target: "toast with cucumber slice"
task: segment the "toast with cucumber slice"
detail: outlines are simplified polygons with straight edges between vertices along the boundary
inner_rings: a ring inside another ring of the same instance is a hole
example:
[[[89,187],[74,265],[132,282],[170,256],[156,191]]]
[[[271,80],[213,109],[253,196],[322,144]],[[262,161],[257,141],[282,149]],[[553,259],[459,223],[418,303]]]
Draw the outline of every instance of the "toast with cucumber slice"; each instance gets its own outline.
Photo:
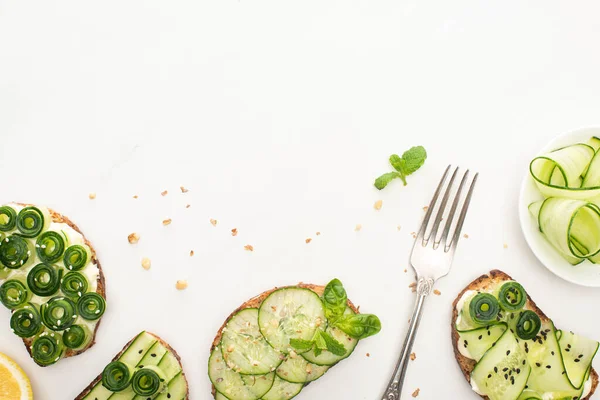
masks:
[[[473,281],[454,299],[451,332],[455,356],[464,376],[476,393],[485,399],[496,400],[590,399],[598,386],[598,375],[591,365],[599,347],[598,342],[573,334],[571,330],[560,331],[528,295],[523,287],[502,271],[493,270]]]
[[[105,281],[102,269],[94,248],[78,227],[68,218],[51,209],[22,203],[13,203],[0,207],[0,303],[12,311],[10,326],[12,332],[21,337],[28,352],[35,362],[42,367],[53,364],[61,359],[81,354],[94,345],[96,333],[106,306]]]
[[[305,386],[323,376],[330,368],[351,355],[360,340],[378,333],[381,328],[380,320],[374,315],[361,313],[349,299],[341,282],[335,278],[326,286],[299,283],[298,285],[271,289],[245,302],[228,317],[218,332],[211,346],[209,362],[209,377],[212,383],[212,395],[218,400],[288,400],[298,395]]]
[[[188,384],[179,355],[170,345],[158,336],[152,333],[143,331],[127,343],[124,347],[113,359],[96,379],[77,396],[74,400],[144,400],[148,399],[157,400],[185,400],[189,398]]]

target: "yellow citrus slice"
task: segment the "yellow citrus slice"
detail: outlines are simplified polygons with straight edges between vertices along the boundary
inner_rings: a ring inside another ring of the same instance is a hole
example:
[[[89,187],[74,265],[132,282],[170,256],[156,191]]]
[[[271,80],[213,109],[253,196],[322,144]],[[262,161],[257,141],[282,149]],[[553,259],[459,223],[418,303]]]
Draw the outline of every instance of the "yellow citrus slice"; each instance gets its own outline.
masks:
[[[0,399],[5,400],[33,400],[33,395],[31,385],[29,379],[22,369],[11,359],[7,356],[1,353],[0,354]]]

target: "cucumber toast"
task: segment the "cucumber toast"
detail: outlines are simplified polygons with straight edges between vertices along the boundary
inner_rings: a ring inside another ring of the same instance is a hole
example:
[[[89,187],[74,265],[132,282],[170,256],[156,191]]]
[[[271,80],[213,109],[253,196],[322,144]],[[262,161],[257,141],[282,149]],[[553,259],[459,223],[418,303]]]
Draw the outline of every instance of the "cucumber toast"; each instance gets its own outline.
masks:
[[[139,334],[126,344],[122,351],[114,357],[101,374],[86,388],[74,400],[183,400],[189,398],[188,383],[179,356],[172,347],[158,336],[144,331]]]
[[[98,327],[105,310],[105,283],[103,273],[94,249],[76,225],[66,217],[48,208],[14,203],[0,207],[0,302],[11,311],[10,328],[13,333],[21,337],[31,357],[39,366],[48,366],[64,358],[81,354],[93,345]]]
[[[218,400],[288,400],[298,395],[305,386],[321,377],[334,365],[351,355],[359,340],[378,333],[382,327],[376,315],[362,314],[348,298],[340,280],[334,279],[326,287],[308,284],[301,284],[269,290],[249,300],[231,314],[218,332],[212,344],[208,367],[213,396]]]
[[[457,297],[453,303],[452,340],[456,359],[465,377],[474,391],[484,398],[494,400],[590,399],[597,387],[599,377],[591,365],[599,346],[598,342],[579,336],[570,331],[557,329],[551,320],[539,309],[520,284],[501,271],[494,270],[470,283]]]

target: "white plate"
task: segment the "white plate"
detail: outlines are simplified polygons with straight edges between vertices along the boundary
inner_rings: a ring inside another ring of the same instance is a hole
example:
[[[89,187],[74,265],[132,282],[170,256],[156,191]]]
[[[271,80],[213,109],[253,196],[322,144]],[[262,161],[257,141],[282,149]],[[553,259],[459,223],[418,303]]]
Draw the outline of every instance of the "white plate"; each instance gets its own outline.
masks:
[[[537,223],[528,210],[528,205],[543,198],[528,170],[522,183],[519,199],[519,214],[521,227],[527,242],[532,251],[544,266],[556,275],[569,282],[588,287],[600,287],[600,265],[591,263],[587,260],[576,266],[569,264],[545,238],[540,232]],[[600,128],[584,128],[558,136],[540,151],[540,155],[564,146],[580,142],[587,142],[591,136],[600,136]]]

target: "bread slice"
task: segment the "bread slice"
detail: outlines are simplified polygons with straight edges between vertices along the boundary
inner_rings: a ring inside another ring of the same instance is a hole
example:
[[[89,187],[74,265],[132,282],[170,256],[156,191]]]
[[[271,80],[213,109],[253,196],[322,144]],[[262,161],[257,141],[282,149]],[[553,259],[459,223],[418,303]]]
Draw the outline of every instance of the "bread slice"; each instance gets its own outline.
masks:
[[[272,293],[277,290],[281,289],[297,287],[311,290],[321,297],[325,291],[325,286],[310,284],[299,283],[298,285],[294,286],[276,287],[262,293],[244,303],[229,315],[217,333],[210,348],[210,354],[221,341],[223,330],[232,317],[240,311],[250,308],[259,308],[263,301]],[[348,299],[347,304],[355,313],[359,314],[359,307],[357,307]],[[212,385],[212,393],[214,397],[216,394],[216,388]]]
[[[455,357],[467,381],[470,383],[470,376],[475,366],[476,362],[473,360],[463,356],[460,352],[458,348],[459,333],[456,329],[456,320],[458,316],[458,312],[455,307],[463,294],[469,290],[485,290],[501,282],[513,280],[510,276],[503,272],[498,270],[493,270],[479,277],[472,282],[459,293],[452,305],[452,317],[451,324],[452,340]],[[527,307],[537,313],[542,321],[549,321],[549,319],[527,294]],[[591,398],[597,388],[599,380],[597,372],[592,368],[590,375],[592,380],[592,388],[589,395],[581,400],[587,400]],[[487,400],[488,396],[480,396]]]
[[[91,262],[98,268],[99,272],[97,280],[97,287],[96,292],[106,299],[105,280],[101,265],[97,258],[96,252],[93,246],[77,226],[67,217],[53,210],[48,208],[52,222],[59,223],[64,223],[82,235],[85,243],[90,248],[91,258]],[[81,354],[94,345],[96,334],[102,318],[97,321],[91,340],[87,346],[78,350],[67,349],[63,357],[64,358],[72,357]],[[24,338],[23,342],[30,356],[31,356],[31,347],[33,342],[33,338]],[[32,204],[14,203],[24,207],[33,206]]]
[[[173,354],[178,361],[181,367],[182,371],[181,373],[186,382],[188,389],[185,399],[189,399],[189,386],[183,367],[181,363],[181,359],[177,352],[165,341],[157,335],[150,332],[145,332],[155,337],[169,352]],[[102,372],[74,399],[77,400],[81,400],[101,381],[102,377]],[[137,337],[137,335],[129,341],[123,348],[111,361],[116,361],[128,348]]]

